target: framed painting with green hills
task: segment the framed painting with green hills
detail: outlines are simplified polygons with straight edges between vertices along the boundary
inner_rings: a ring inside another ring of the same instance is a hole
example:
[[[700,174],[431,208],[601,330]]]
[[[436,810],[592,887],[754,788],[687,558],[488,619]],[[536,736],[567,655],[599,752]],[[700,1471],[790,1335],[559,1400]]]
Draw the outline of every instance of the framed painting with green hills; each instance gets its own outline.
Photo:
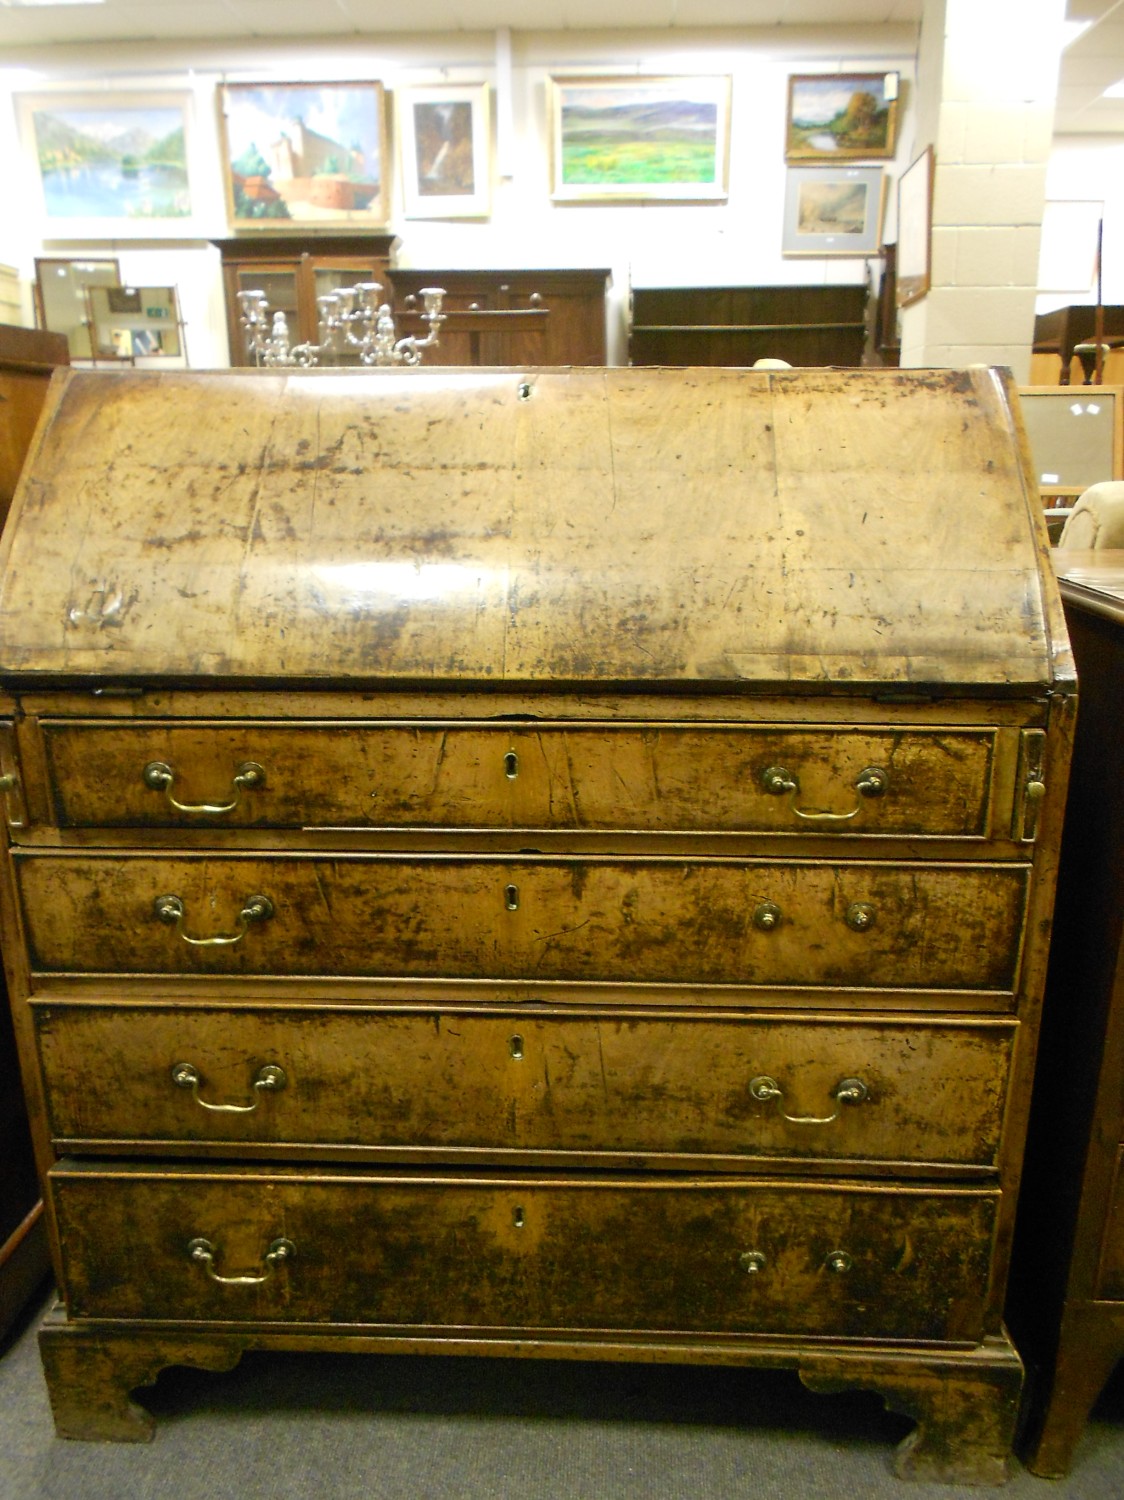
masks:
[[[553,182],[554,200],[588,201],[657,200],[682,201],[724,199],[727,195],[730,105],[730,78],[726,76],[641,77],[567,76],[550,79]]]
[[[897,72],[877,73],[790,75],[785,152],[788,162],[835,162],[848,160],[892,158],[896,142],[899,78]]]

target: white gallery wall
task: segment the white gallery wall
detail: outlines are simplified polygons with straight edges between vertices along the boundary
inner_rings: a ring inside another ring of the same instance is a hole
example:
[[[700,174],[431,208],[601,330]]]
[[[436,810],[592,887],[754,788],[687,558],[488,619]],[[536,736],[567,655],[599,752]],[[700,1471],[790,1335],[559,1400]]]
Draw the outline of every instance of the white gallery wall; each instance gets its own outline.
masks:
[[[207,241],[230,237],[221,178],[217,99],[221,83],[379,79],[391,91],[412,84],[489,82],[493,89],[494,174],[491,215],[480,222],[404,218],[399,173],[393,170],[391,230],[398,235],[397,263],[413,268],[608,268],[612,274],[609,358],[626,360],[626,317],[629,286],[753,285],[863,282],[876,268],[861,258],[784,258],[780,246],[786,170],[783,147],[789,73],[847,70],[902,73],[904,97],[896,160],[885,163],[887,188],[911,158],[909,88],[913,67],[913,32],[904,28],[748,29],[713,32],[513,32],[508,71],[502,38],[492,33],[422,34],[346,42],[279,42],[269,45],[136,45],[44,50],[0,64],[0,167],[4,202],[19,208],[0,223],[0,261],[16,266],[30,293],[36,256],[116,255],[126,283],[178,286],[193,367],[221,366],[229,362],[218,253]],[[730,74],[732,81],[729,193],[725,202],[680,204],[553,203],[551,196],[547,79],[553,73]],[[48,92],[112,93],[189,91],[194,101],[189,158],[194,213],[191,239],[60,240],[51,238],[42,210],[35,164],[20,128],[20,97]],[[888,232],[892,238],[893,191],[887,190]]]
[[[108,45],[27,50],[0,60],[0,262],[15,266],[23,283],[25,321],[30,322],[35,257],[117,256],[126,283],[178,286],[192,366],[225,366],[228,356],[218,252],[208,241],[230,237],[221,174],[217,100],[221,83],[379,79],[390,93],[413,84],[489,82],[493,89],[494,170],[491,214],[480,222],[405,218],[392,129],[392,219],[399,265],[421,268],[605,267],[611,271],[609,359],[626,360],[628,287],[855,283],[877,274],[879,264],[859,258],[784,258],[780,245],[786,171],[783,143],[789,73],[898,70],[904,83],[896,159],[884,164],[887,189],[884,240],[894,240],[895,183],[914,155],[913,89],[915,40],[911,27],[771,28],[699,32],[641,31],[427,33],[350,40]],[[551,198],[547,80],[552,73],[730,74],[732,81],[729,193],[725,202],[677,204],[554,203]],[[36,168],[21,126],[21,97],[54,92],[90,94],[189,92],[193,101],[189,150],[193,211],[190,239],[57,239],[44,218]],[[1119,137],[1062,137],[1055,141],[1048,177],[1047,200],[1103,201],[1106,230],[1105,299],[1124,301],[1124,144]],[[1080,299],[1081,286],[1048,288],[1039,308]],[[1084,251],[1067,257],[1055,280],[1081,281]],[[1063,210],[1059,224],[1076,222]]]

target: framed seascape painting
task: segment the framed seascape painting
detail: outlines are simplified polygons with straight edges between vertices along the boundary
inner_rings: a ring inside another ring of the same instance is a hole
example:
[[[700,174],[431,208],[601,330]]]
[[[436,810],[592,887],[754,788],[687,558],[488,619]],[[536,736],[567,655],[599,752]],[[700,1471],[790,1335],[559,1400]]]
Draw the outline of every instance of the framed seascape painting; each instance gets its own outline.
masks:
[[[405,215],[409,218],[487,217],[490,211],[491,172],[489,90],[487,84],[407,87],[397,92],[398,126]]]
[[[892,158],[896,143],[899,79],[897,72],[878,73],[791,75],[789,81],[785,151],[786,161],[828,161]]]
[[[186,94],[98,93],[80,94],[19,95],[18,106],[22,138],[37,177],[46,238],[99,238],[187,236],[192,233],[193,204],[188,169],[190,96]]]
[[[871,256],[880,249],[884,194],[882,168],[839,167],[835,168],[795,167],[787,172],[782,237],[782,254],[789,256]]]
[[[553,198],[560,201],[675,200],[722,200],[727,196],[731,78],[724,76],[679,77],[555,77],[550,80]]]
[[[388,216],[387,139],[384,86],[378,82],[227,84],[220,91],[224,178],[230,222],[236,230],[281,228],[384,227]]]

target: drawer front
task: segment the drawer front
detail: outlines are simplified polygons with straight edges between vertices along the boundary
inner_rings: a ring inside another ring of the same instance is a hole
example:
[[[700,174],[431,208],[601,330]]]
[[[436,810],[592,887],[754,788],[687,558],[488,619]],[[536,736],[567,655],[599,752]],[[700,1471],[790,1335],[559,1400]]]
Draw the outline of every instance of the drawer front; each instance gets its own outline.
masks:
[[[645,1330],[976,1342],[981,1337],[998,1194],[985,1191],[802,1185],[690,1179],[552,1179],[536,1182],[484,1176],[431,1179],[355,1173],[322,1178],[286,1173],[67,1170],[53,1172],[52,1191],[64,1248],[67,1304],[73,1317],[241,1321],[245,1319],[405,1327],[542,1330]],[[215,1281],[213,1277],[253,1278],[252,1284]]]
[[[995,1168],[1014,1026],[701,1017],[692,1015],[634,1018],[416,1011],[121,1007],[53,1004],[35,1008],[53,1135],[66,1149],[112,1142],[156,1146],[177,1143],[298,1144],[425,1151],[574,1153],[621,1160],[641,1154],[868,1161]]]
[[[722,725],[533,725],[431,723],[259,724],[46,721],[43,730],[55,816],[60,827],[338,827],[806,832],[908,834],[983,838],[987,834],[995,730],[768,729]]]
[[[16,853],[32,970],[41,973],[121,973],[528,979],[550,981],[1012,990],[1016,977],[1029,871],[1016,865],[589,858],[522,859],[446,856],[179,856],[54,854]]]

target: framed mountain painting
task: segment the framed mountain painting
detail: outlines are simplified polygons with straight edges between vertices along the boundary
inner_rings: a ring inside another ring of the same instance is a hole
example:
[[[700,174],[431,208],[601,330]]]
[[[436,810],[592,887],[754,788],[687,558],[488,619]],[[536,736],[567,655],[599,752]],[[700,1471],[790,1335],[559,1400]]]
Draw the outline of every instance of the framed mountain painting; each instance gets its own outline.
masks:
[[[192,235],[194,206],[189,175],[190,96],[185,93],[58,93],[19,96],[18,107],[22,138],[37,178],[46,238],[109,239]]]
[[[724,76],[646,77],[565,77],[550,79],[553,182],[552,195],[556,201],[713,200],[726,198],[730,124],[730,77]]]

